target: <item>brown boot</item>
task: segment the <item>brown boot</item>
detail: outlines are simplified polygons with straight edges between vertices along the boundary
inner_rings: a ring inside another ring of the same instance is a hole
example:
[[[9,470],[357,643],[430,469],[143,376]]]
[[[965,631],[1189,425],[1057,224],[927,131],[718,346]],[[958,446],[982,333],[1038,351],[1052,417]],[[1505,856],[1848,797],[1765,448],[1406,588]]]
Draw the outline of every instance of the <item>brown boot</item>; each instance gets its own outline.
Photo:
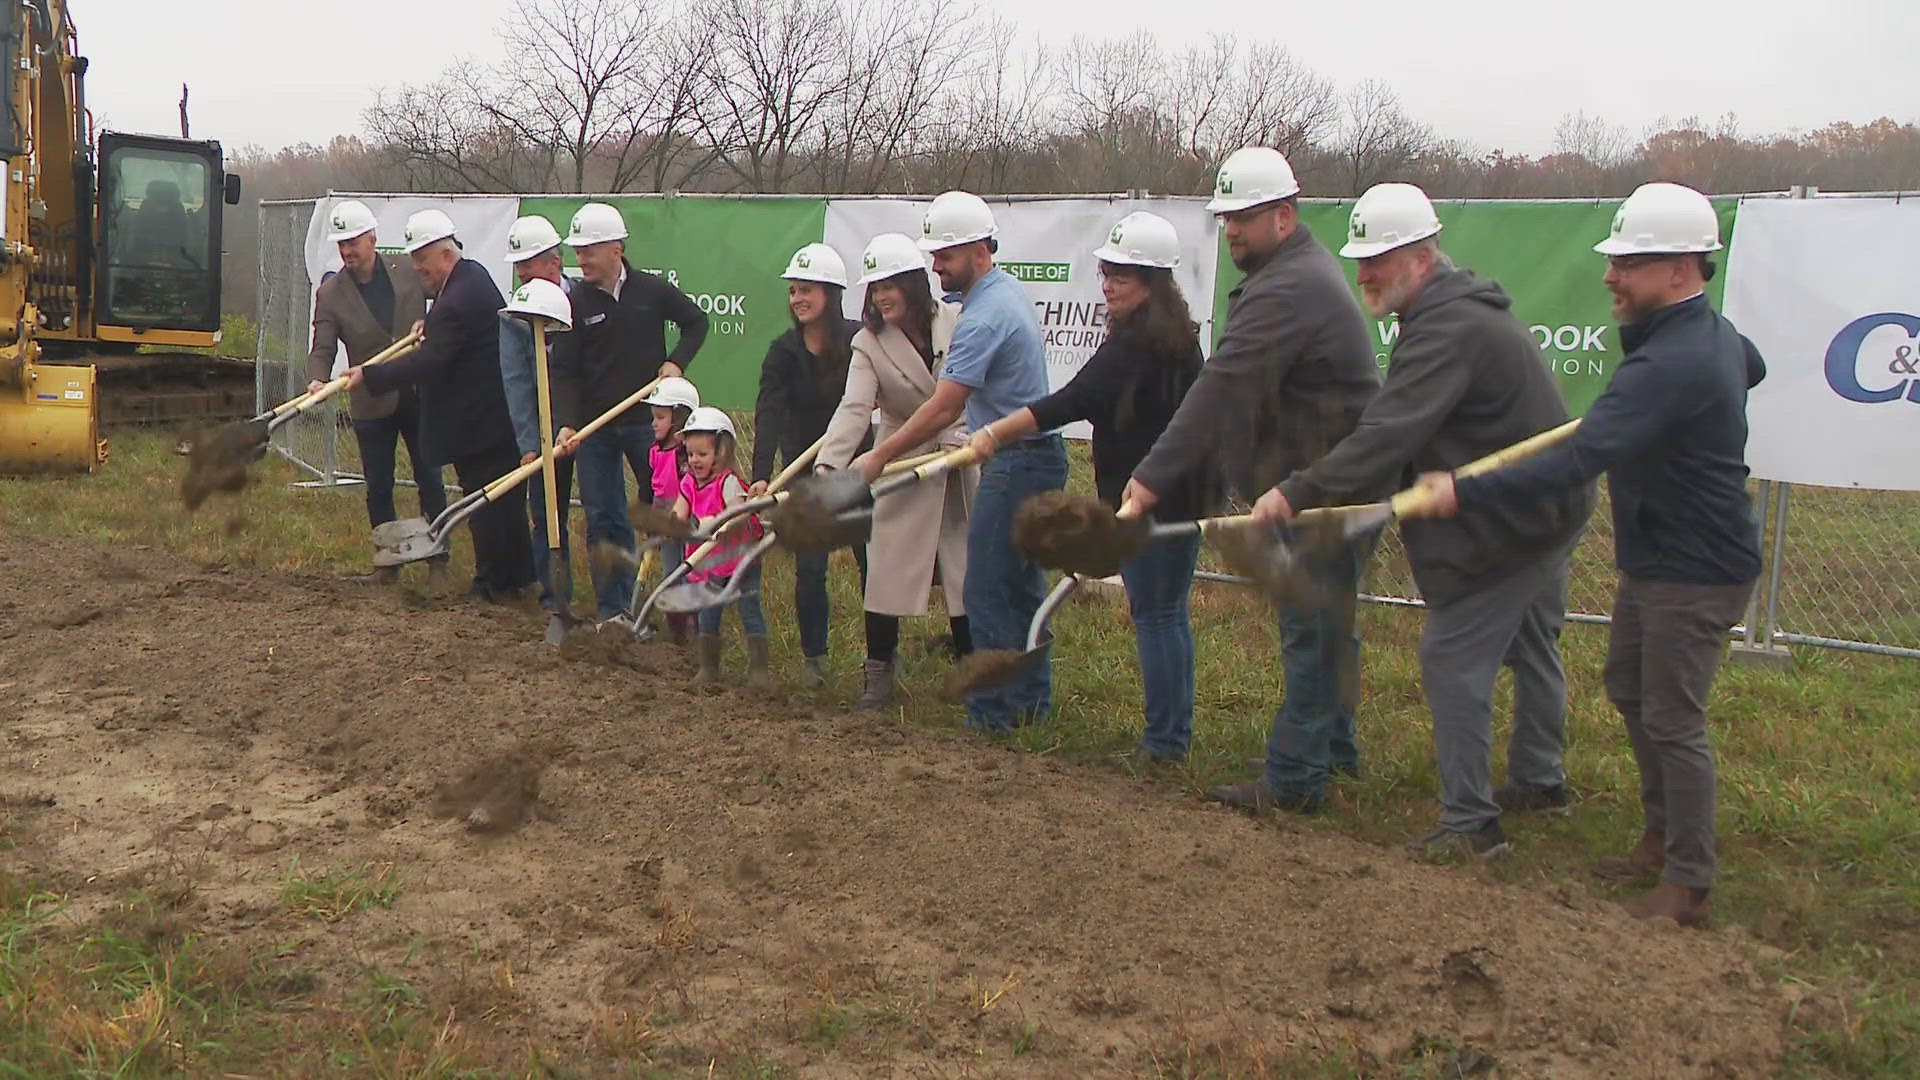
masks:
[[[698,638],[698,648],[699,666],[694,680],[697,684],[710,685],[719,683],[722,647],[722,638],[718,635],[700,634]]]
[[[687,613],[674,613],[665,616],[671,643],[684,649],[690,644],[694,625],[694,616]]]
[[[769,667],[769,641],[765,635],[748,635],[745,639],[748,667],[746,677],[747,687],[758,689],[764,689],[771,686]]]
[[[1672,919],[1683,928],[1704,925],[1711,912],[1711,902],[1708,889],[1687,887],[1663,880],[1651,891],[1622,905],[1634,919],[1644,920],[1663,917]]]
[[[1664,868],[1664,834],[1650,830],[1644,832],[1632,850],[1624,856],[1607,856],[1599,859],[1594,868],[1594,873],[1603,878],[1619,881],[1633,881],[1657,877]]]

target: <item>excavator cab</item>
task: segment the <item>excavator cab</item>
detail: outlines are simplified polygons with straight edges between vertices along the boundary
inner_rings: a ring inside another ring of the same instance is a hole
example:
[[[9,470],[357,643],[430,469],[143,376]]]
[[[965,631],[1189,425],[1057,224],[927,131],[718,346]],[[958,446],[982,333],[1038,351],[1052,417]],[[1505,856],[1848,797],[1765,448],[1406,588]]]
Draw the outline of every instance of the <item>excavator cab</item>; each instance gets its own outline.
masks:
[[[228,185],[218,144],[107,132],[100,139],[98,167],[98,220],[101,236],[97,268],[96,317],[101,339],[136,341],[153,331],[212,332],[220,327],[221,210]]]

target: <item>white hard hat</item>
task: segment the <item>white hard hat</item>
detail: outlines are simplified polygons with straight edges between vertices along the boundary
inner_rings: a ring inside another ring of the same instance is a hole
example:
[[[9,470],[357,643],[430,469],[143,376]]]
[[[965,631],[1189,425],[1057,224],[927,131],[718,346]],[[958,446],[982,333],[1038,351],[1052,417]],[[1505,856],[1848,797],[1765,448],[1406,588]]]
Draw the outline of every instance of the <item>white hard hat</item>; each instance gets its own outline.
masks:
[[[427,209],[411,214],[405,225],[403,246],[406,253],[411,254],[435,242],[454,237],[456,233],[455,225],[446,213],[437,209]]]
[[[624,220],[616,208],[606,203],[594,202],[583,205],[572,218],[566,244],[576,248],[616,240],[625,240],[629,235]]]
[[[834,248],[822,243],[812,243],[801,248],[794,254],[782,277],[787,280],[816,282],[845,288],[847,284],[846,268],[843,260]]]
[[[1339,252],[1341,256],[1353,259],[1365,259],[1428,238],[1440,232],[1442,227],[1428,198],[1419,187],[1404,183],[1381,183],[1368,188],[1355,203],[1349,218],[1348,239]]]
[[[667,377],[660,381],[650,396],[644,399],[646,405],[672,408],[683,407],[691,410],[700,408],[700,395],[695,385],[685,378],[677,377]]]
[[[700,407],[694,409],[683,427],[684,433],[711,432],[723,432],[730,436],[737,437],[733,424],[725,412],[715,407]]]
[[[529,319],[546,319],[553,329],[571,329],[571,302],[561,286],[549,280],[537,278],[520,285],[501,311],[506,314]]]
[[[1254,146],[1241,148],[1230,155],[1217,172],[1214,196],[1205,208],[1215,214],[1229,213],[1297,195],[1300,188],[1289,162],[1277,149]]]
[[[334,205],[328,219],[327,242],[334,243],[350,240],[375,230],[377,226],[375,215],[363,202],[356,200],[345,200]]]
[[[925,255],[912,239],[900,233],[886,233],[875,237],[867,246],[863,254],[863,273],[858,283],[863,285],[904,273],[915,271],[923,272],[927,269]]]
[[[1721,249],[1717,214],[1707,197],[1694,189],[1673,183],[1657,182],[1640,186],[1621,205],[1613,220],[1609,237],[1595,245],[1594,250],[1605,255],[1703,253]]]
[[[998,232],[992,213],[985,202],[977,196],[963,191],[948,191],[935,198],[925,213],[919,247],[925,251],[932,252],[970,242],[991,238]]]
[[[1180,264],[1179,241],[1173,225],[1162,216],[1142,211],[1128,214],[1114,225],[1105,244],[1092,253],[1098,259],[1107,263],[1172,269]]]
[[[536,215],[520,216],[510,227],[507,235],[505,262],[516,264],[544,253],[558,246],[562,242],[553,225],[544,217]]]

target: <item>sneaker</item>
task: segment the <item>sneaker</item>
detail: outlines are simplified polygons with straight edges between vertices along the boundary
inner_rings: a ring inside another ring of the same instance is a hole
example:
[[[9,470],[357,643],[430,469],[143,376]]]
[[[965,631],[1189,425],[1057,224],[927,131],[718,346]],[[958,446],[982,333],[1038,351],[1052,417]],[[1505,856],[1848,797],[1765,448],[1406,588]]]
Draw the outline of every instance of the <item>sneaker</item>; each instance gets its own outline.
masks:
[[[1274,810],[1300,814],[1311,814],[1319,811],[1323,804],[1323,797],[1296,792],[1281,792],[1268,787],[1263,781],[1256,780],[1243,783],[1215,787],[1208,793],[1211,799],[1239,809],[1255,812]]]
[[[1407,848],[1430,861],[1439,862],[1455,861],[1462,857],[1485,860],[1508,854],[1511,848],[1497,819],[1472,832],[1458,832],[1439,827],[1407,843]]]
[[[1493,800],[1505,813],[1540,813],[1569,814],[1574,795],[1573,790],[1566,783],[1550,786],[1541,786],[1509,781],[1494,789]]]

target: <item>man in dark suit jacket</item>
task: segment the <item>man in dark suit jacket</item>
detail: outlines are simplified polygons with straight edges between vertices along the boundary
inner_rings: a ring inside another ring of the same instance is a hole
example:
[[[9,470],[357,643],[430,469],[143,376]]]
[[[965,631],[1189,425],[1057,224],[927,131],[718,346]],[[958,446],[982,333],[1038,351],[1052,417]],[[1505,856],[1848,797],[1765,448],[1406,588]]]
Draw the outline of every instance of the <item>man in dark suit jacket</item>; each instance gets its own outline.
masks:
[[[504,301],[485,268],[463,256],[450,219],[440,210],[425,210],[408,218],[405,247],[434,302],[426,315],[424,344],[411,355],[373,367],[350,368],[351,385],[379,395],[407,385],[419,388],[425,451],[430,459],[451,464],[464,491],[472,493],[517,467],[520,459],[500,374],[498,315]],[[469,518],[475,553],[475,574],[468,598],[494,600],[516,599],[533,580],[532,552],[523,485],[513,487]]]
[[[324,278],[314,297],[312,347],[308,358],[309,390],[316,390],[331,378],[339,345],[345,345],[349,367],[356,367],[393,343],[424,317],[426,309],[424,285],[410,264],[378,254],[374,214],[362,203],[349,199],[330,211],[328,239],[337,243],[344,271]],[[394,495],[397,444],[403,438],[413,465],[421,516],[430,520],[446,508],[439,463],[422,454],[419,397],[413,387],[407,386],[376,397],[361,386],[350,394],[349,412],[360,453],[369,523],[375,527],[397,519]],[[430,578],[437,587],[445,582],[445,556],[430,562]],[[377,579],[390,582],[398,576],[398,567],[376,569]]]

